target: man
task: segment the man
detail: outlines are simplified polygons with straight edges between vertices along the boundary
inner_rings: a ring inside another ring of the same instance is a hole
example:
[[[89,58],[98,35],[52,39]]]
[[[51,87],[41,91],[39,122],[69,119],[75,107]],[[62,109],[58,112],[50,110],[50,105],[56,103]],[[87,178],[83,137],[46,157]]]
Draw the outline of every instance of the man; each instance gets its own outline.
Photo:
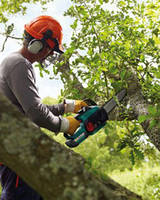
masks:
[[[58,21],[53,18],[49,16],[39,16],[28,24],[25,25],[24,40],[22,48],[18,51],[11,54],[4,59],[0,66],[0,91],[25,115],[29,118],[37,125],[45,128],[56,133],[63,132],[73,135],[73,134],[78,127],[80,123],[71,116],[65,118],[61,116],[65,113],[70,112],[77,112],[82,107],[88,105],[84,102],[79,100],[67,100],[61,104],[50,106],[42,104],[42,103],[37,90],[34,71],[32,63],[36,62],[40,62],[43,67],[45,59],[49,56],[53,56],[54,52],[63,53],[62,44],[62,28]],[[1,200],[42,200],[42,197],[41,197],[10,169],[2,164],[0,167],[0,178],[2,186],[2,193]]]

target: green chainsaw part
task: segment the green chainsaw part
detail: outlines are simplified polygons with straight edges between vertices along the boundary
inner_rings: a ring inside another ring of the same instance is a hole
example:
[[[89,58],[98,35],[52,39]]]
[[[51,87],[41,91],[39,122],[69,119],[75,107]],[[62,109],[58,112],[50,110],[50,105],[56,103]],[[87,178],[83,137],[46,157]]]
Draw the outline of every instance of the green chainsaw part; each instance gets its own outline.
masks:
[[[91,106],[93,107],[84,107],[84,109],[88,109],[87,111],[83,111],[83,110],[75,118],[81,122],[79,127],[76,131],[73,136],[68,136],[67,134],[66,138],[69,139],[66,141],[66,145],[70,147],[75,147],[77,146],[90,135],[92,135],[99,131],[101,128],[105,126],[106,122],[104,122],[101,124],[96,127],[98,128],[93,127],[91,123],[88,123],[86,128],[86,126],[85,121],[97,111],[100,110],[100,107],[96,106]]]

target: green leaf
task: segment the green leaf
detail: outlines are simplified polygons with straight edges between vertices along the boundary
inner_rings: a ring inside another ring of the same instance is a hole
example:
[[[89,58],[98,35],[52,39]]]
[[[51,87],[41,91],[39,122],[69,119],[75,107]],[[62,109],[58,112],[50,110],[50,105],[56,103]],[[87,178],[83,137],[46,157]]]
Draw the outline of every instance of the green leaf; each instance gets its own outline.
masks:
[[[111,64],[110,64],[109,68],[109,72],[112,74],[114,74],[118,73],[118,70],[116,66]]]
[[[148,105],[148,111],[151,115],[155,116],[157,114],[157,110],[156,106],[154,106],[150,105],[149,107]]]
[[[102,4],[103,4],[103,0],[99,0],[99,3]]]
[[[157,120],[153,120],[155,119],[151,120],[150,124],[149,125],[150,128],[152,128],[156,126],[157,124]]]
[[[121,151],[123,149],[127,146],[127,142],[125,140],[121,140],[118,145],[117,147],[117,151]]]
[[[148,116],[146,115],[140,115],[138,118],[139,123],[141,123],[148,119]]]
[[[76,30],[75,29],[77,28],[78,22],[77,24],[78,20],[76,19],[72,25],[70,25],[72,29]]]
[[[132,149],[130,152],[129,158],[133,166],[134,164],[135,166],[135,161],[134,152]]]
[[[143,152],[138,149],[135,148],[134,151],[137,157],[141,159],[144,159],[144,155]]]
[[[120,76],[123,81],[125,78],[126,70],[125,68],[122,72],[121,70]]]

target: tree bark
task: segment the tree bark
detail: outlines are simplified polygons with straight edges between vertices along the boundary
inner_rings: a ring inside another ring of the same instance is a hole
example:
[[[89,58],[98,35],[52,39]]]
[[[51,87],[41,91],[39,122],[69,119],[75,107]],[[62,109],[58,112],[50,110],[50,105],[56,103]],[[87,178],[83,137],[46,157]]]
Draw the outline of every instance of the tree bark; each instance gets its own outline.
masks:
[[[32,187],[39,193],[42,195],[45,200],[86,200],[139,200],[142,198],[123,187],[108,177],[105,181],[88,172],[85,166],[85,162],[81,156],[69,149],[53,140],[45,134],[28,119],[23,116],[4,96],[0,94],[0,161],[16,172],[21,177]]]
[[[141,115],[148,115],[148,108],[150,104],[149,103],[144,97],[142,93],[142,89],[140,84],[134,71],[135,70],[132,70],[132,74],[130,78],[128,80],[127,97],[125,100],[127,105],[129,105],[131,109],[132,107],[132,112],[129,117],[131,119],[139,119],[137,118]],[[160,152],[160,133],[159,135],[160,129],[157,127],[156,126],[151,129],[150,127],[151,119],[144,121],[141,125],[144,131],[147,135],[151,141]]]

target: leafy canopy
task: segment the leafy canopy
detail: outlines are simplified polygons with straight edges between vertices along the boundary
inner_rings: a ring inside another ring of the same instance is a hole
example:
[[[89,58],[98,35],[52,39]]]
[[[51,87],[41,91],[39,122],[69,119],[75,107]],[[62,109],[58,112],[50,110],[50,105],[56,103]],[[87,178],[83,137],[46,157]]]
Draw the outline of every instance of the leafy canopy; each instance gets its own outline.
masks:
[[[8,21],[8,15],[11,15],[16,13],[20,13],[25,14],[27,8],[27,4],[33,3],[37,3],[38,2],[42,4],[43,5],[44,5],[49,2],[54,1],[52,0],[17,0],[19,1],[15,0],[1,0],[0,3],[0,23],[4,23]]]
[[[160,86],[159,82],[160,74],[160,69],[159,64],[160,54],[158,46],[160,42],[158,37],[159,33],[159,9],[160,5],[159,1],[149,2],[151,1],[136,1],[126,0],[124,1],[120,0],[116,1],[88,0],[87,1],[83,0],[80,1],[72,0],[73,6],[65,14],[75,18],[74,22],[71,26],[73,30],[72,40],[70,46],[66,52],[66,56],[70,57],[71,54],[73,59],[70,59],[70,67],[76,74],[83,84],[90,91],[104,99],[108,99],[109,96],[112,96],[112,90],[117,91],[123,87],[127,87],[127,80],[130,75],[132,67],[134,69],[142,85],[144,94],[154,103],[158,103],[160,95]],[[66,83],[66,90],[68,87],[68,93],[73,93],[69,84]]]

